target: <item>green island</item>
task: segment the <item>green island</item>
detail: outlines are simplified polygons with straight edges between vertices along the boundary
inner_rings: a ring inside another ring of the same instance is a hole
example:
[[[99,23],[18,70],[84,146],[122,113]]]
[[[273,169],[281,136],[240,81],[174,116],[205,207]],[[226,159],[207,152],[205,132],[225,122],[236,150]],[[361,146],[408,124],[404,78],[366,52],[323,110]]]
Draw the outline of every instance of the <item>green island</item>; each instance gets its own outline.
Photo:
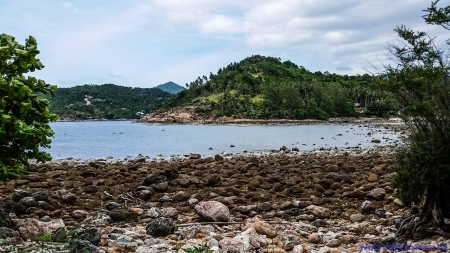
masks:
[[[172,97],[173,95],[158,88],[136,88],[120,86],[112,84],[94,85],[85,84],[87,85],[77,86],[69,88],[59,88],[55,93],[53,97],[47,96],[50,103],[50,112],[59,115],[59,120],[78,120],[101,119],[106,119],[110,120],[117,119],[135,119],[161,105]]]

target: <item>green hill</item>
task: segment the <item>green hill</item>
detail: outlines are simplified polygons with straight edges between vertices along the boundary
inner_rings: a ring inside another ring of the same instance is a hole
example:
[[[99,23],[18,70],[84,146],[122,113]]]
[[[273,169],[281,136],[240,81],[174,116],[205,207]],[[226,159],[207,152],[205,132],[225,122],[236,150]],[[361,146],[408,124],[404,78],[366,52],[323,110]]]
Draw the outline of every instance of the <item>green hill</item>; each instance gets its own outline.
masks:
[[[155,87],[158,88],[162,90],[172,94],[176,94],[184,90],[185,90],[185,88],[171,81],[157,86]]]
[[[313,73],[289,61],[282,62],[277,58],[256,55],[245,59],[237,63],[232,63],[225,67],[218,70],[216,74],[211,73],[207,76],[199,77],[194,81],[187,85],[188,89],[177,94],[168,102],[163,107],[167,109],[177,106],[196,106],[196,112],[208,117],[232,116],[236,118],[256,118],[267,119],[271,118],[286,119],[303,119],[307,118],[324,119],[331,117],[342,117],[359,115],[355,106],[371,108],[372,113],[380,115],[386,112],[393,105],[389,97],[373,87],[373,77],[367,74],[352,76],[318,72]]]
[[[88,119],[131,119],[140,117],[138,112],[147,113],[170,99],[173,95],[156,88],[136,88],[120,86],[112,84],[94,85],[87,85],[77,86],[69,88],[59,88],[53,97],[49,99],[51,113],[55,113],[59,115],[60,119],[73,119],[77,120]]]

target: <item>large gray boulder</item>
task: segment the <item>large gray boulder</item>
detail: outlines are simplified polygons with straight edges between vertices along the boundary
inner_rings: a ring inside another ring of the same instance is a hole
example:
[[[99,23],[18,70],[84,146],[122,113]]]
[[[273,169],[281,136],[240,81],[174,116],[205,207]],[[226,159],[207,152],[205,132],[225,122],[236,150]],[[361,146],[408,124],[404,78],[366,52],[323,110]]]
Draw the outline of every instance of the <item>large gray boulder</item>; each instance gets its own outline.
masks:
[[[206,221],[221,222],[228,222],[230,219],[230,212],[227,206],[217,201],[203,201],[196,204],[194,208],[196,212],[202,219]]]

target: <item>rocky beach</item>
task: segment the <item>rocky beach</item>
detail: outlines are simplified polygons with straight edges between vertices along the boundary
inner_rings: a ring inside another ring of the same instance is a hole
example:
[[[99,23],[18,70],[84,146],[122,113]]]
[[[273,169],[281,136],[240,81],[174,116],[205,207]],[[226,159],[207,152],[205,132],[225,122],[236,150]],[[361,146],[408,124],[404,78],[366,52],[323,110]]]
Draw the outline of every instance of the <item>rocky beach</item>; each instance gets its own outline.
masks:
[[[362,252],[371,252],[371,245],[411,244],[417,248],[416,252],[425,247],[426,252],[439,252],[450,244],[450,240],[437,236],[419,241],[402,241],[394,235],[397,227],[410,211],[394,195],[395,190],[391,185],[393,154],[393,147],[378,147],[371,149],[352,148],[344,151],[332,150],[304,153],[283,149],[278,152],[264,155],[202,157],[196,154],[164,159],[154,159],[142,156],[122,161],[104,159],[90,160],[58,160],[43,164],[31,164],[30,174],[16,180],[1,184],[0,240],[2,251],[17,252],[33,248],[37,252],[70,252],[51,249],[56,243],[38,243],[33,240],[37,237],[50,233],[55,234],[64,229],[76,228],[77,232],[72,239],[72,252],[185,252],[200,246],[218,252]],[[439,249],[429,251],[431,244]],[[390,252],[389,247],[378,252]]]

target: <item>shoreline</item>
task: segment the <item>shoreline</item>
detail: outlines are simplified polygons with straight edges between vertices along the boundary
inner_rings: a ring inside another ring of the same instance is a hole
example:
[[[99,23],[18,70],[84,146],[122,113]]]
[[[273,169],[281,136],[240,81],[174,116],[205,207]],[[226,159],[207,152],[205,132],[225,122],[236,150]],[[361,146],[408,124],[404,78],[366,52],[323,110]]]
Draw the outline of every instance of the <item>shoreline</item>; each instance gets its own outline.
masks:
[[[236,119],[224,117],[225,118],[212,119],[200,120],[196,120],[181,118],[145,118],[145,117],[137,121],[137,123],[140,123],[152,125],[176,125],[174,124],[183,125],[183,124],[190,125],[259,125],[304,125],[327,124],[337,124],[348,123],[352,124],[371,123],[400,123],[402,119],[398,118],[392,118],[388,119],[380,118],[353,117],[343,118],[331,118],[327,120],[305,119],[301,120],[283,119]]]

